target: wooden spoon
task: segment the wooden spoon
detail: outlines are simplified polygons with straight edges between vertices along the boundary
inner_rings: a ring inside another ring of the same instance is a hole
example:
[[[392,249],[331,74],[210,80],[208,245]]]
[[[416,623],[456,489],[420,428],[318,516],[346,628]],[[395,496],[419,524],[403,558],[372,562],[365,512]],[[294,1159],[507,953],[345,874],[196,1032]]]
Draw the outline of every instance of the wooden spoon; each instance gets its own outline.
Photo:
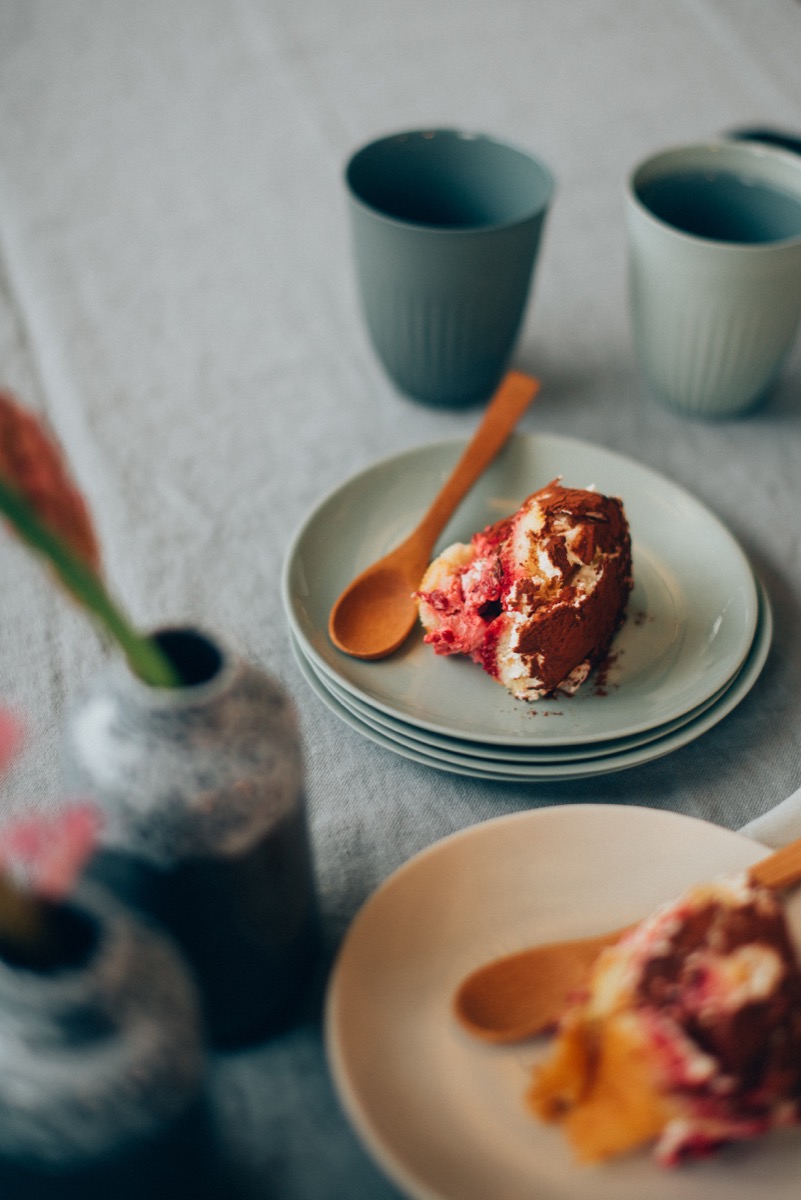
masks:
[[[528,375],[515,371],[507,374],[488,406],[479,426],[453,471],[416,528],[399,546],[357,576],[333,605],[328,624],[329,637],[337,648],[354,657],[371,660],[387,657],[405,641],[417,621],[417,606],[414,596],[430,559],[437,538],[460,502],[500,450],[523,413],[539,390],[540,383]]]
[[[591,967],[601,950],[617,941],[634,925],[583,939],[535,946],[489,962],[467,976],[460,985],[454,997],[454,1010],[461,1024],[473,1035],[485,1041],[501,1044],[521,1041],[535,1036],[555,1025],[570,994],[584,983]],[[801,881],[801,838],[752,865],[748,873],[752,882],[778,890],[787,888]]]

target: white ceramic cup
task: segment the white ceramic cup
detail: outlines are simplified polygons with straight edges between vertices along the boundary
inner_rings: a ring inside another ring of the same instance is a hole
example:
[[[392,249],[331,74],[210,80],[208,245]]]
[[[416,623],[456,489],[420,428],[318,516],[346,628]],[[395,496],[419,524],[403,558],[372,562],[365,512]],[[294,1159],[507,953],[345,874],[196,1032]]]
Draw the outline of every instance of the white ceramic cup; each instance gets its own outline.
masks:
[[[629,259],[629,292],[635,352],[652,390],[669,407],[698,417],[725,417],[743,413],[759,404],[771,391],[795,339],[801,317],[801,156],[756,143],[724,140],[667,149],[636,165],[627,182],[627,220]]]

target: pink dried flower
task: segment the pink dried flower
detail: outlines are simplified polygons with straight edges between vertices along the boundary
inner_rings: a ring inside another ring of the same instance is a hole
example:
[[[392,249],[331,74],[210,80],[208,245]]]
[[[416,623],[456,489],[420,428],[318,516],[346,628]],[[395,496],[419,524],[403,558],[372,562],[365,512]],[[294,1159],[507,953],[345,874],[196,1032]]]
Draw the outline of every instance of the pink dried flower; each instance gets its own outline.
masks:
[[[39,898],[54,901],[62,900],[71,890],[80,872],[96,847],[100,826],[98,811],[89,804],[77,803],[52,815],[30,815],[10,823],[0,831],[0,868],[13,878],[25,873],[29,888]]]
[[[52,816],[34,815],[18,818],[0,830],[0,942],[6,951],[10,948],[30,963],[46,960],[51,948],[51,930],[47,915],[47,904],[60,902],[69,894],[80,872],[96,847],[100,826],[99,812],[89,804],[75,803]],[[6,762],[21,740],[21,726],[8,711],[0,709],[0,768]]]

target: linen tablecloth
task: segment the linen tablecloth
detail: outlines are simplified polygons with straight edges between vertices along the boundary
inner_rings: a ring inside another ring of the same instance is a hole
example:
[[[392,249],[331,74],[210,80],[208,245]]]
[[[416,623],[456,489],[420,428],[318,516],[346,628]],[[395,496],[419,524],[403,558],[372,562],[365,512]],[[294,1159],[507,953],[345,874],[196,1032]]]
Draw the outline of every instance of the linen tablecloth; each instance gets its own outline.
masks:
[[[495,816],[540,805],[601,801],[678,810],[734,829],[759,820],[799,787],[801,697],[801,354],[797,348],[770,403],[744,419],[706,424],[676,416],[653,401],[633,361],[626,305],[623,185],[631,164],[656,148],[752,123],[793,127],[801,115],[801,5],[792,0],[682,0],[659,5],[643,0],[494,0],[194,0],[5,0],[0,7],[0,381],[52,422],[96,516],[111,586],[141,626],[193,621],[225,634],[275,674],[295,696],[303,731],[310,814],[329,955],[363,900],[407,857],[446,834]],[[536,151],[550,163],[559,183],[514,364],[542,378],[542,396],[521,424],[524,431],[566,434],[623,452],[684,485],[721,518],[743,546],[769,593],[775,620],[774,644],[761,678],[735,712],[697,741],[659,761],[595,780],[547,785],[495,784],[428,770],[367,742],[333,716],[307,688],[293,660],[279,590],[280,570],[294,530],[321,496],[378,458],[435,440],[469,436],[478,414],[427,409],[394,391],[372,356],[359,314],[348,244],[341,168],[352,148],[377,134],[424,125],[484,130]],[[318,1014],[324,972],[303,1018],[291,1034],[214,1063],[214,1086],[247,1194],[318,1200],[396,1195],[369,1161],[342,1116],[326,1072]],[[0,785],[3,815],[60,804],[59,733],[66,709],[106,653],[84,616],[59,594],[30,555],[8,536],[0,538],[0,703],[18,710],[26,723],[26,747]],[[748,829],[776,842],[801,831],[795,803]]]

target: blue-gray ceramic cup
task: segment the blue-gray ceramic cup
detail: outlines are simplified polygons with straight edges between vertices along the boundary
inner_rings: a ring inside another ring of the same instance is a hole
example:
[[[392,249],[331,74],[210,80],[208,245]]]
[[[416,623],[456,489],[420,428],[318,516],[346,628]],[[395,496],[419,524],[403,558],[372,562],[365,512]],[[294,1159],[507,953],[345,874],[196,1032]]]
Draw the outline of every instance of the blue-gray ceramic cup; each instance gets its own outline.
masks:
[[[751,410],[769,394],[794,343],[801,318],[801,156],[754,142],[724,140],[671,148],[650,157],[635,168],[628,181],[627,202],[631,320],[636,354],[653,393],[670,408],[697,417],[731,417]]]
[[[388,376],[403,393],[428,404],[457,407],[481,403],[491,395],[507,367],[520,330],[529,295],[544,223],[555,187],[551,170],[534,155],[488,136],[447,129],[401,132],[372,142],[353,154],[345,170],[359,296],[371,343]]]

